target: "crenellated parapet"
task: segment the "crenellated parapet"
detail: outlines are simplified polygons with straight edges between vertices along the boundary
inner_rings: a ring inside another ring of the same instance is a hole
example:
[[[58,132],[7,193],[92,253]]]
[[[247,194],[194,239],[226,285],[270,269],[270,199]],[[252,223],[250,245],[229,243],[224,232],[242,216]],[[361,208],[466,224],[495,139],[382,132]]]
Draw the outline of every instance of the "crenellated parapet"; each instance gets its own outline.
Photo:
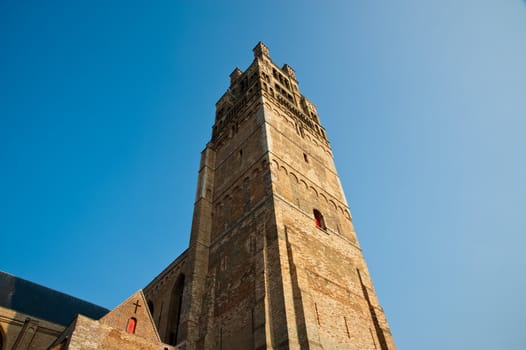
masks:
[[[236,67],[230,75],[230,85],[228,89],[216,104],[216,116],[213,128],[212,140],[216,141],[235,132],[239,126],[239,116],[243,114],[243,110],[249,109],[251,105],[263,99],[271,101],[278,106],[282,108],[296,120],[298,130],[301,134],[303,129],[308,129],[328,146],[325,130],[320,122],[316,106],[301,94],[294,69],[289,64],[284,64],[281,68],[274,63],[270,57],[269,50],[263,43],[259,42],[253,50],[254,54],[254,60],[247,70],[243,71]]]

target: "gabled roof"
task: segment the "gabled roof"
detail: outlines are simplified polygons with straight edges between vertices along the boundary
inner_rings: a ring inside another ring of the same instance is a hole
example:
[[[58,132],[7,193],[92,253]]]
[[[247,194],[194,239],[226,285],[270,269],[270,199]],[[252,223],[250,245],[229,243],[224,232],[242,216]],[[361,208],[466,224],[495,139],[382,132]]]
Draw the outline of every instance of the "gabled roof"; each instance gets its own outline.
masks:
[[[147,302],[142,290],[139,290],[114,309],[98,321],[101,323],[110,326],[110,327],[124,331],[127,324],[131,318],[135,319],[136,328],[133,334],[148,340],[148,341],[160,343],[161,341],[155,324],[148,307]]]
[[[98,319],[107,314],[109,310],[88,302],[23,279],[0,271],[0,306],[14,310],[31,316],[49,321],[57,324],[67,326],[79,313],[93,319]]]
[[[139,290],[114,309],[98,320],[94,320],[79,314],[75,319],[48,348],[48,350],[61,350],[85,348],[84,343],[89,340],[89,349],[99,349],[118,350],[122,349],[133,350],[156,350],[160,349],[169,350],[174,350],[173,346],[161,342],[154,322],[149,310],[146,299],[142,291],[143,290]]]

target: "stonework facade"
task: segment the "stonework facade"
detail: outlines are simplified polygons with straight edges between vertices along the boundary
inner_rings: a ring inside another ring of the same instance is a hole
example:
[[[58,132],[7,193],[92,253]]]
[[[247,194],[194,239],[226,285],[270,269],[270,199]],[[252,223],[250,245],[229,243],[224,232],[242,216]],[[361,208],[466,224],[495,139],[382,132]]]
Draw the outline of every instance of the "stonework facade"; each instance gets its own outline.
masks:
[[[211,139],[202,154],[189,249],[144,289],[163,340],[179,349],[332,349],[395,350],[395,345],[383,311],[377,299],[354,229],[350,212],[336,170],[330,145],[314,105],[301,94],[294,70],[288,65],[279,68],[270,58],[268,48],[260,42],[254,49],[254,62],[243,72],[237,67],[230,76],[230,87],[216,104],[216,116]]]
[[[99,349],[110,350],[174,350],[174,347],[162,342],[152,317],[146,300],[142,291],[138,291],[113,310],[106,313],[100,319],[93,319],[78,313],[68,326],[57,324],[41,318],[21,313],[12,309],[0,307],[0,350],[95,350]],[[98,315],[101,311],[96,309],[88,314]],[[63,296],[55,296],[55,300],[63,300]],[[80,304],[79,311],[88,310]],[[55,318],[57,314],[49,313],[50,318]],[[14,306],[19,307],[20,303]]]
[[[51,350],[94,350],[98,349],[113,350],[120,350],[124,349],[133,350],[173,350],[173,347],[162,343],[155,326],[142,291],[138,291],[120,305],[99,320],[93,320],[80,314],[76,318],[53,343],[48,349]]]
[[[65,350],[118,349],[171,350],[316,349],[396,350],[383,310],[377,299],[354,228],[351,215],[336,169],[331,148],[314,104],[302,95],[293,68],[286,64],[280,68],[273,62],[265,45],[260,42],[254,49],[254,61],[244,72],[237,68],[230,74],[230,87],[216,104],[216,114],[211,139],[202,152],[189,248],[144,288],[110,312],[77,300],[64,317],[69,319],[72,310],[91,310],[92,316],[79,315],[70,323],[54,324],[44,317],[39,319],[0,307],[0,350],[31,349]],[[4,293],[10,301],[12,293]]]

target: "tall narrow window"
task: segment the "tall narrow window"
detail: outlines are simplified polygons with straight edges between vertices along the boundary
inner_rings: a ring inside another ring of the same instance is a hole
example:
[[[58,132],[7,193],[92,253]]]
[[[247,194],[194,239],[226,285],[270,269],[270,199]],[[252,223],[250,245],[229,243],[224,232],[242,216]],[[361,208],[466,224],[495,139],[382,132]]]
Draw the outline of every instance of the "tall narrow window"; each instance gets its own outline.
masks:
[[[245,212],[247,212],[249,210],[250,206],[250,185],[249,181],[250,181],[249,177],[246,177],[243,182],[243,207]]]
[[[171,298],[170,307],[169,320],[167,328],[167,334],[165,338],[167,342],[171,345],[176,345],[178,341],[179,331],[181,312],[182,301],[183,295],[185,277],[182,273],[177,279],[174,285]]]
[[[315,223],[316,226],[324,230],[326,230],[326,228],[323,216],[319,210],[315,209],[313,211]]]
[[[137,319],[133,317],[128,320],[127,329],[127,333],[134,334],[135,334],[136,327],[137,323]]]

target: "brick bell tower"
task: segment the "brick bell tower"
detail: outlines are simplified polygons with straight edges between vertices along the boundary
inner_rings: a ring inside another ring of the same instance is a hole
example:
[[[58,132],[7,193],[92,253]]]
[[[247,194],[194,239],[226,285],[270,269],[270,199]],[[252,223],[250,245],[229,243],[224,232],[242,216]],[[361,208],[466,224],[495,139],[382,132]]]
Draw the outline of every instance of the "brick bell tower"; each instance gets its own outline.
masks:
[[[254,49],[254,61],[244,72],[237,68],[230,74],[230,87],[216,104],[216,115],[211,139],[202,154],[189,249],[144,289],[163,341],[184,349],[321,349],[396,350],[383,310],[378,301],[354,229],[351,216],[335,166],[330,145],[314,105],[301,94],[294,70],[287,64],[280,68],[270,58],[268,49],[261,41]]]

